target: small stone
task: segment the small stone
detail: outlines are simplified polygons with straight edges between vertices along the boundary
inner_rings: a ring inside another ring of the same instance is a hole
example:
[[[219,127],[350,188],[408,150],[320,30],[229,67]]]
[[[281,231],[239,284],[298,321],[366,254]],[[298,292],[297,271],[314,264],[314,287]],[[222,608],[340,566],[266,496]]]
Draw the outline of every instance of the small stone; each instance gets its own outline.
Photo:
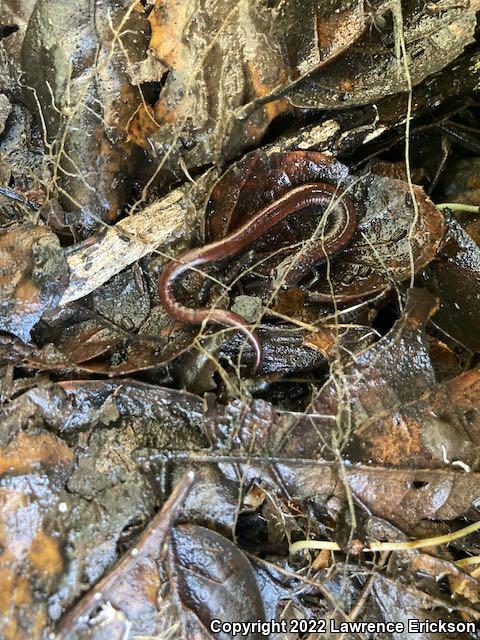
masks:
[[[260,320],[262,316],[263,308],[262,302],[259,297],[251,296],[241,295],[236,297],[234,303],[231,308],[232,311],[242,316],[249,322],[256,322]]]

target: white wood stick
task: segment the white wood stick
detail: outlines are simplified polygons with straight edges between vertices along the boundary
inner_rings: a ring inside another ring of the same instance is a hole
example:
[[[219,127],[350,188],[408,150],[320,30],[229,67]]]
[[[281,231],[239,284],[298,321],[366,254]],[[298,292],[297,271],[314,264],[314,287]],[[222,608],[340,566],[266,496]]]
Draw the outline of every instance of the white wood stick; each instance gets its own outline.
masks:
[[[167,253],[174,240],[178,240],[187,230],[186,220],[193,220],[195,207],[188,189],[181,187],[172,191],[168,195],[137,213],[122,220],[105,231],[96,234],[73,247],[66,257],[70,272],[70,282],[60,301],[61,306],[88,295],[115,275],[155,249],[164,247]]]

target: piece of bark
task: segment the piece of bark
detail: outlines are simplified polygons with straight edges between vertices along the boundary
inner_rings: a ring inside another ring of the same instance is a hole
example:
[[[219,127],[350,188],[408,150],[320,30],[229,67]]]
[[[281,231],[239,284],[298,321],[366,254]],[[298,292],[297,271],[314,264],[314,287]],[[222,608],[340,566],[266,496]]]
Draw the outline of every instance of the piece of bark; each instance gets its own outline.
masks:
[[[101,232],[74,246],[67,256],[67,261],[70,272],[70,282],[59,304],[64,305],[87,295],[99,287],[122,270],[157,248],[167,247],[185,231],[186,222],[194,212],[194,205],[186,193],[185,188],[176,188],[164,198],[154,203],[138,213],[127,218]]]
[[[137,204],[132,207],[131,214],[112,226],[105,225],[103,230],[76,244],[66,250],[66,257],[70,275],[69,284],[58,305],[64,305],[86,296],[101,286],[111,278],[146,255],[155,251],[167,258],[177,255],[183,249],[190,246],[194,236],[203,237],[203,211],[211,188],[220,175],[216,169],[209,169],[196,179],[194,183],[186,183],[173,190],[161,199],[156,201],[137,212]]]

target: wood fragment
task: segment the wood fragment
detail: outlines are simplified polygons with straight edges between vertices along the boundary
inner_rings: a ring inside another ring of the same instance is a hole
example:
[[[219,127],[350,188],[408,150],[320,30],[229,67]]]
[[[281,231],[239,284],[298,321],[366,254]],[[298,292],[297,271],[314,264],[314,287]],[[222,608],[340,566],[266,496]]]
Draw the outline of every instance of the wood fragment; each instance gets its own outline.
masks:
[[[115,275],[155,249],[169,248],[174,239],[178,239],[186,229],[186,222],[189,218],[189,213],[193,205],[184,187],[179,187],[138,213],[131,216],[75,245],[66,257],[70,273],[69,284],[59,304],[64,305],[88,295]]]

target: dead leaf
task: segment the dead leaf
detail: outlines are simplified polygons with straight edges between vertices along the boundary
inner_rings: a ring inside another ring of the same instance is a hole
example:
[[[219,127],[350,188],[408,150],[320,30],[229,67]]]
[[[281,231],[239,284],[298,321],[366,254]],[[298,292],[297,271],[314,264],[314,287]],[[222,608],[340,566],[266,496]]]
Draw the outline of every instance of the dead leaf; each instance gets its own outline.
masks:
[[[425,467],[454,468],[466,470],[477,467],[479,463],[478,448],[480,441],[480,408],[476,402],[480,389],[480,370],[473,369],[441,385],[434,386],[431,391],[425,392],[391,413],[372,418],[356,429],[351,442],[350,449],[352,462],[359,459],[369,459],[372,463],[403,466],[415,469]]]
[[[443,68],[460,55],[466,46],[472,42],[475,29],[475,14],[480,5],[477,1],[448,3],[437,11],[428,11],[428,5],[422,6],[413,1],[399,3],[380,1],[366,3],[365,15],[368,26],[363,38],[348,49],[343,56],[298,82],[288,92],[288,97],[292,104],[298,107],[331,109],[372,103],[391,94],[406,92],[408,88],[402,56],[401,38],[403,37],[410,79],[414,87],[430,75]]]
[[[448,230],[444,246],[439,254],[439,259],[430,265],[426,271],[425,278],[427,285],[440,299],[440,306],[433,319],[434,323],[448,336],[472,351],[480,351],[480,329],[478,319],[480,315],[480,250],[477,244],[452,217],[448,217]]]
[[[127,140],[126,127],[142,99],[137,89],[131,85],[127,72],[128,64],[143,57],[146,45],[146,18],[134,10],[129,11],[131,0],[123,0],[113,5],[109,0],[101,0],[93,7],[88,0],[82,0],[73,7],[58,0],[39,0],[30,18],[22,49],[22,67],[27,96],[34,112],[41,111],[46,126],[53,170],[50,189],[57,194],[65,210],[77,212],[71,224],[82,237],[98,227],[100,223],[114,221],[128,198],[131,188],[131,177],[135,168],[135,146]],[[32,65],[32,60],[43,60],[42,65]]]
[[[28,342],[31,330],[47,311],[55,307],[67,285],[68,279],[68,269],[64,255],[56,236],[43,226],[24,225],[3,232],[0,236],[0,260],[1,266],[0,287],[1,291],[0,328],[21,338],[24,342]]]
[[[347,167],[326,155],[311,151],[296,151],[268,154],[257,150],[249,154],[225,172],[212,190],[206,212],[210,240],[217,240],[235,229],[268,204],[294,187],[304,184],[323,181],[338,187],[340,198],[343,191],[351,198],[357,210],[358,228],[349,247],[330,259],[331,264],[319,269],[319,276],[309,287],[309,299],[319,301],[345,301],[379,293],[411,277],[412,262],[416,272],[429,263],[435,256],[444,232],[443,216],[425,195],[420,187],[413,187],[419,212],[414,209],[408,183],[377,175],[350,176]],[[251,246],[261,258],[267,247],[275,247],[276,264],[295,250],[288,246],[310,237],[319,223],[319,218],[303,213],[280,223]],[[265,275],[273,268],[270,260],[255,270]],[[281,261],[276,271],[283,269]]]
[[[235,111],[249,101],[267,94],[288,78],[289,73],[281,46],[271,29],[271,10],[259,3],[210,0],[204,0],[200,3],[157,0],[149,17],[152,32],[150,47],[162,65],[161,75],[167,70],[166,80],[152,111],[148,106],[142,108],[131,122],[130,131],[137,143],[148,148],[151,143],[158,155],[167,150],[170,166],[176,167],[178,156],[182,157],[188,167],[219,162],[222,158],[231,157],[260,138],[273,118],[287,109],[285,101],[273,101],[242,122],[235,117]]]
[[[208,632],[212,620],[237,621],[263,620],[265,616],[263,604],[252,567],[242,552],[228,539],[211,530],[194,525],[179,525],[172,532],[169,576],[172,592],[172,600],[178,608],[179,622],[183,637],[192,639],[198,632],[207,637],[227,638],[229,634]]]

